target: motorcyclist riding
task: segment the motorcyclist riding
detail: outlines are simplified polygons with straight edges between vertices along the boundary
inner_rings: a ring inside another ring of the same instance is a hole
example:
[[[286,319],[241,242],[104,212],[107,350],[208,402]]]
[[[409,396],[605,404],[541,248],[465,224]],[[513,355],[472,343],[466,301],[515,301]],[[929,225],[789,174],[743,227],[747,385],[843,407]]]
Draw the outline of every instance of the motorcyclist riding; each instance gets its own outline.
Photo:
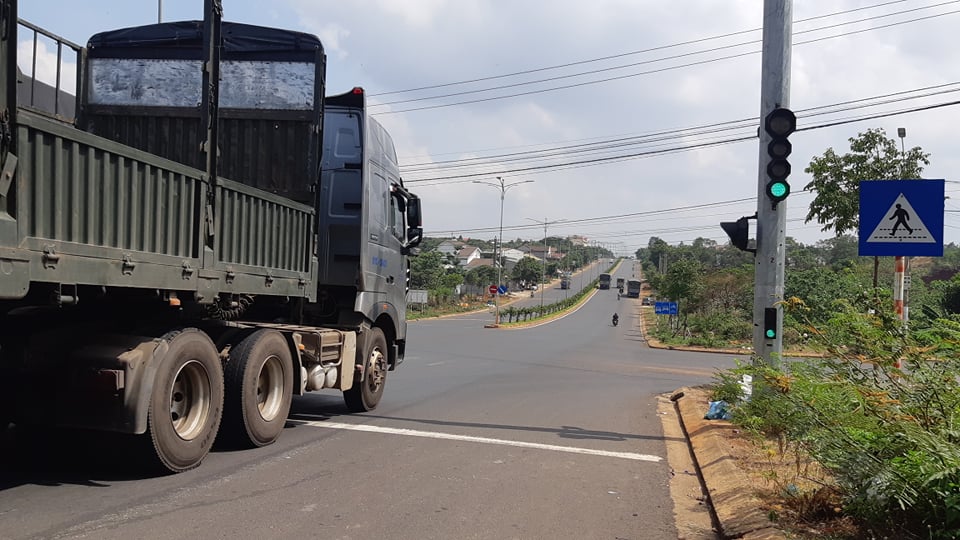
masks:
[[[618,325],[619,317],[617,313],[614,313],[612,318],[612,322],[613,326],[617,326]]]

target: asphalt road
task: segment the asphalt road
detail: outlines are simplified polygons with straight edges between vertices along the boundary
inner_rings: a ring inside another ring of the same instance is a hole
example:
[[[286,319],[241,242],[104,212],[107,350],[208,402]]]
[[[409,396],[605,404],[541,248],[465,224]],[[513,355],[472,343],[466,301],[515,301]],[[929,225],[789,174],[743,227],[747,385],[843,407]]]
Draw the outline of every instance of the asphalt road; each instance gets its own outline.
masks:
[[[554,280],[545,286],[540,288],[531,296],[529,291],[515,291],[512,296],[501,299],[501,306],[527,307],[532,306],[547,305],[567,298],[587,286],[598,277],[600,272],[605,272],[610,268],[611,260],[607,259],[589,265],[582,270],[572,274],[570,289],[561,289],[559,279]],[[629,271],[627,265],[621,265],[624,269],[619,276],[628,279],[632,273],[632,262],[629,262]]]
[[[386,395],[375,413],[348,415],[339,393],[318,393],[295,399],[292,418],[279,442],[266,448],[240,451],[215,450],[198,469],[173,476],[147,477],[129,462],[130,448],[103,437],[60,433],[46,437],[7,434],[0,446],[0,538],[189,538],[460,539],[469,538],[676,539],[663,432],[656,411],[656,396],[683,386],[708,382],[716,367],[733,365],[733,357],[648,349],[638,330],[639,301],[616,298],[616,289],[598,292],[576,312],[539,327],[511,330],[484,329],[488,313],[411,323],[407,361],[388,377]],[[614,310],[622,316],[619,328],[609,324]],[[630,266],[622,266],[616,275],[629,278]]]

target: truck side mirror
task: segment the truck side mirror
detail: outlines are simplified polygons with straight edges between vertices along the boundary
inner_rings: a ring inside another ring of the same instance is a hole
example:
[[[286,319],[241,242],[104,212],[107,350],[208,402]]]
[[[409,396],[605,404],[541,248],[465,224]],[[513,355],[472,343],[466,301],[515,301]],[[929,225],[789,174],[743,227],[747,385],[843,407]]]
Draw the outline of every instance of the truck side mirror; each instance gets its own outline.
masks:
[[[422,227],[422,220],[420,198],[412,197],[406,201],[406,206],[407,224],[411,229]],[[408,240],[410,235],[409,230],[408,229]],[[422,229],[421,231],[421,237],[422,235]]]
[[[423,231],[421,227],[409,227],[407,230],[407,242],[402,251],[404,255],[415,254],[414,249],[421,243],[423,236]]]

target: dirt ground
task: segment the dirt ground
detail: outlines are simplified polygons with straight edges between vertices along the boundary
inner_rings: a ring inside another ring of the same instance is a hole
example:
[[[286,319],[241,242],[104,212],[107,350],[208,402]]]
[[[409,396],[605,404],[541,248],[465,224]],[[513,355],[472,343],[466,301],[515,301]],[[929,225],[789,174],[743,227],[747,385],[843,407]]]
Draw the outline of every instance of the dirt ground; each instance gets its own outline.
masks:
[[[827,487],[832,483],[827,473],[818,464],[794,451],[789,445],[748,433],[725,421],[714,421],[725,429],[717,430],[727,451],[749,480],[743,488],[751,490],[758,506],[771,522],[771,526],[782,531],[790,538],[802,540],[820,539],[826,537],[838,539],[857,538],[860,532],[852,519],[843,516],[839,496]],[[703,503],[689,483],[689,479],[683,478],[686,483],[674,496],[678,527],[683,538],[706,538],[712,531],[705,527],[699,514]],[[655,317],[652,306],[641,306],[637,304],[644,335],[651,347],[663,347],[660,343],[650,337],[649,329]],[[694,398],[706,414],[710,399],[709,388],[692,388]],[[749,352],[730,349],[722,352],[749,356]],[[683,347],[684,349],[717,352],[711,349]]]
[[[832,484],[828,474],[817,463],[772,439],[766,439],[739,429],[728,421],[714,421],[724,428],[717,430],[727,451],[748,479],[745,489],[751,490],[758,506],[771,522],[771,526],[782,531],[790,538],[805,540],[821,539],[825,537],[837,539],[858,538],[860,532],[854,521],[842,515],[842,506],[837,494],[828,487]],[[692,389],[693,396],[706,412],[710,399],[709,388]]]

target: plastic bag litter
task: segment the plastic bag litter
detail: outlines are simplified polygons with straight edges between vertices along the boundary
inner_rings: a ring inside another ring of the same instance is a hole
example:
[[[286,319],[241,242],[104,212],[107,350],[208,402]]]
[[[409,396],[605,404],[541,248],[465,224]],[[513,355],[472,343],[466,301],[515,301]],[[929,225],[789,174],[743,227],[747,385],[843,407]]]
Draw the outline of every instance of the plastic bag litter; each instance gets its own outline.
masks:
[[[732,416],[728,409],[728,404],[724,401],[714,401],[710,402],[708,411],[704,417],[705,419],[714,420],[718,419],[729,420]]]

